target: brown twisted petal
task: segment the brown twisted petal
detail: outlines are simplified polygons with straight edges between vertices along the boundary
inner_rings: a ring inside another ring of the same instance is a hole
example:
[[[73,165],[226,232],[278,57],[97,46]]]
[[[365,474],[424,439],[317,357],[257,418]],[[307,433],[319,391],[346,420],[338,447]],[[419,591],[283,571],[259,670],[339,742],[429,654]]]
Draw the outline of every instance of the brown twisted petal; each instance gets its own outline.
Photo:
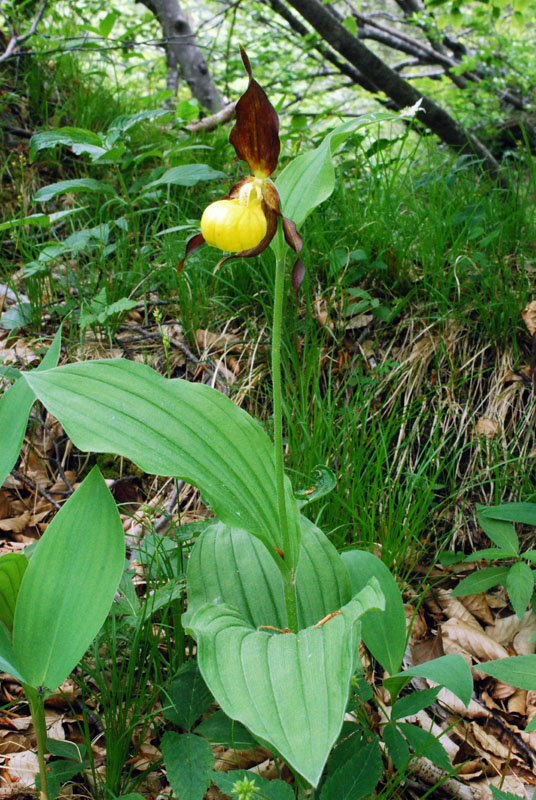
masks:
[[[239,159],[246,161],[256,177],[266,178],[276,169],[280,152],[279,129],[279,122],[277,114],[261,86],[253,78],[250,62],[244,50],[240,48],[242,59],[249,78],[249,84],[246,91],[239,100],[236,107],[236,122],[230,134],[229,139],[235,150]]]
[[[187,241],[185,256],[181,260],[177,268],[177,276],[180,276],[185,262],[188,256],[195,251],[201,247],[205,242],[203,234],[199,233]]]
[[[275,186],[271,181],[266,181],[263,185],[263,197],[267,205],[276,215],[281,217],[282,221],[285,240],[298,256],[302,248],[303,243],[301,238],[297,231],[295,223],[291,220],[283,216],[280,205],[280,200],[279,195]],[[292,276],[292,283],[296,296],[296,300],[298,300],[298,292],[305,274],[305,267],[302,261],[298,258],[293,265]]]
[[[303,242],[297,231],[295,223],[290,219],[283,217],[282,220],[285,239],[287,243],[298,255],[302,248]],[[293,266],[292,273],[292,283],[296,297],[296,302],[298,302],[298,295],[300,287],[305,275],[305,267],[301,259],[298,257]]]

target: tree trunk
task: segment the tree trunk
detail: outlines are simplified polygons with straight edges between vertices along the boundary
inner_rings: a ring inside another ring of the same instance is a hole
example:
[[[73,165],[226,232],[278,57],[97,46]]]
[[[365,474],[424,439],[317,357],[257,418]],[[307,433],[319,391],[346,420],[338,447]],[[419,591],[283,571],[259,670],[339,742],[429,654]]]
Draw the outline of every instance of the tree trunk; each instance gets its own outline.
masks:
[[[473,151],[482,161],[483,167],[495,177],[498,172],[498,163],[484,145],[473,135],[467,131],[443,109],[400,76],[386,64],[340,23],[330,9],[317,0],[288,0],[289,4],[312,26],[329,45],[372,82],[392,100],[398,108],[409,107],[421,100],[421,110],[418,115],[418,119],[455,151]]]
[[[162,27],[168,72],[166,87],[176,92],[178,87],[180,70],[180,74],[186,81],[193,95],[203,107],[213,113],[219,110],[222,104],[221,98],[216,88],[201,50],[198,45],[196,36],[180,6],[178,0],[136,0],[147,7],[156,17]]]

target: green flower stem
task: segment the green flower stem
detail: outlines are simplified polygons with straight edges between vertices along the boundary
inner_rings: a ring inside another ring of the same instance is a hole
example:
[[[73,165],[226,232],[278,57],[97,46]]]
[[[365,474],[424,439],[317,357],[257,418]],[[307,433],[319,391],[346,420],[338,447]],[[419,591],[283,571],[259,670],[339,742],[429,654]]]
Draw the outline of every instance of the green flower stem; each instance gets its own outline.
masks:
[[[273,319],[272,348],[273,413],[274,423],[274,440],[276,483],[276,488],[280,526],[283,544],[283,553],[290,553],[290,536],[285,498],[283,442],[281,374],[281,338],[285,275],[285,256],[277,254],[276,261]],[[284,584],[284,594],[287,613],[287,624],[291,631],[297,632],[298,626],[296,587],[294,571],[282,568],[281,572]]]
[[[27,685],[23,685],[24,692],[29,703],[32,720],[37,742],[37,752],[41,785],[40,794],[40,800],[48,800],[48,796],[47,769],[45,759],[45,754],[47,750],[46,743],[47,738],[44,706],[44,702],[42,697],[36,689]]]

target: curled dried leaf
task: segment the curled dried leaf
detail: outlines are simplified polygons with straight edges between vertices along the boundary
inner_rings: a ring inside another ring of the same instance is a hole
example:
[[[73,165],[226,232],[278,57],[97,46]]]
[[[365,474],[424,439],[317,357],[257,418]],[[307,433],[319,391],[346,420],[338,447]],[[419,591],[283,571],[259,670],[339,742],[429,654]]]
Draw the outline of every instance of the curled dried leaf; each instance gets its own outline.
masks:
[[[444,623],[441,627],[443,639],[447,638],[458,643],[465,651],[482,661],[486,661],[504,658],[510,656],[507,650],[482,631],[478,631],[472,626],[468,625],[460,620],[454,618]]]
[[[481,436],[485,436],[487,438],[493,438],[497,435],[498,431],[498,424],[495,420],[485,417],[481,417],[477,422],[475,426],[475,431],[477,435]]]
[[[529,302],[525,308],[521,313],[524,322],[527,328],[530,335],[533,336],[536,332],[536,300],[532,300],[534,301]]]
[[[482,632],[483,628],[478,621],[462,602],[455,597],[452,597],[449,592],[439,589],[437,595],[438,601],[445,614],[450,618],[458,619],[475,629]]]

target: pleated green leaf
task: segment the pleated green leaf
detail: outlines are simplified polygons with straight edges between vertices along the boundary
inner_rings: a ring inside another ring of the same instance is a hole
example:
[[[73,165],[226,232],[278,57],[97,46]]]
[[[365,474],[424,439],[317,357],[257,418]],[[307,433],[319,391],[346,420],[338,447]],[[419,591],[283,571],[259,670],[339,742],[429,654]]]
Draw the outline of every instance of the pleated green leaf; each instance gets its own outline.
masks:
[[[283,584],[280,572],[264,545],[255,537],[243,530],[229,527],[219,522],[207,530],[198,538],[189,559],[187,576],[188,596],[188,611],[183,617],[183,624],[188,625],[194,613],[206,604],[226,604],[236,609],[252,626],[269,625],[279,628],[286,628],[287,620],[283,592]]]
[[[4,623],[8,630],[12,632],[16,602],[21,582],[26,569],[28,565],[28,559],[22,553],[8,553],[0,558],[0,621]]]
[[[177,379],[167,380],[145,365],[119,359],[72,364],[39,374],[33,373],[25,376],[31,388],[51,413],[59,419],[70,438],[80,449],[95,452],[110,452],[125,456],[146,472],[180,478],[200,488],[219,518],[228,525],[245,529],[258,536],[271,551],[284,549],[278,522],[272,442],[257,422],[218,391],[206,386]],[[289,523],[293,531],[291,552],[285,554],[285,566],[291,569],[297,564],[299,556],[299,532],[295,503],[290,503],[291,491],[288,483]]]
[[[194,612],[206,603],[226,604],[235,608],[255,627],[267,624],[281,629],[288,626],[280,571],[264,546],[244,530],[232,529],[220,523],[211,527],[199,537],[190,557],[188,569],[188,613],[185,619],[190,619]],[[296,581],[297,585],[299,627],[304,628],[317,622],[326,615],[341,608],[352,596],[348,574],[339,555],[322,531],[306,518],[300,517],[302,543]]]
[[[3,623],[0,623],[0,669],[23,683],[29,683],[23,674],[17,662],[15,654],[13,650],[13,646],[10,632]]]
[[[0,450],[0,487],[13,468],[18,458],[28,423],[29,416],[36,397],[23,380],[19,379],[0,396],[0,430],[2,434],[2,446]],[[47,370],[57,365],[59,357],[61,344],[61,327],[55,337],[52,344],[38,367],[36,371]]]
[[[125,553],[124,534],[116,504],[96,466],[54,518],[41,539],[24,574],[17,599],[13,630],[13,650],[28,685],[53,691],[72,671],[101,627],[110,608],[122,574]]]
[[[281,201],[283,213],[295,222],[298,228],[313,209],[332,195],[335,184],[335,169],[333,163],[333,155],[345,140],[360,128],[383,121],[395,121],[400,119],[399,115],[389,112],[380,111],[371,113],[343,123],[328,133],[318,147],[294,158],[282,171],[275,182]]]
[[[300,517],[303,545],[296,577],[297,587],[298,620],[300,629],[314,624],[328,614],[341,608],[357,593],[352,588],[348,572],[337,550],[322,531],[305,517]]]
[[[342,727],[354,665],[359,632],[359,618],[369,610],[382,608],[384,600],[378,584],[374,581],[342,608],[340,613],[322,624],[301,630],[296,634],[257,630],[237,610],[225,605],[205,605],[194,614],[190,624],[198,643],[198,658],[201,671],[210,689],[227,715],[242,722],[257,737],[271,744],[287,762],[314,786],[318,785],[325,763]]]

